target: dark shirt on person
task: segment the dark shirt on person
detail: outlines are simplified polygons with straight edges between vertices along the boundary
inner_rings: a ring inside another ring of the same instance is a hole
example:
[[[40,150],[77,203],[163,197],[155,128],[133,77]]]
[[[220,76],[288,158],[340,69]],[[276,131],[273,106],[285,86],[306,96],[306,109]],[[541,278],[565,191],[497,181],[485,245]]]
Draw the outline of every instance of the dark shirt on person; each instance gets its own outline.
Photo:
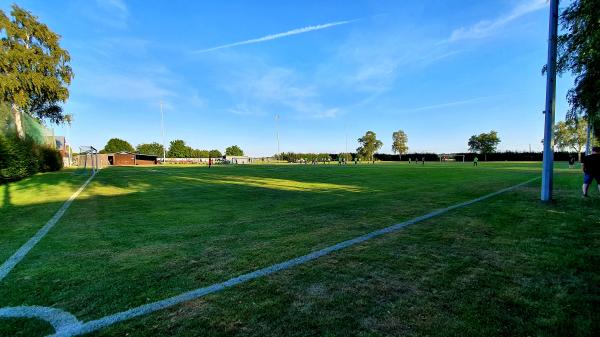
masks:
[[[593,154],[586,156],[582,159],[582,163],[584,168],[584,172],[595,176],[599,176],[600,174],[600,154],[596,153],[597,154]]]

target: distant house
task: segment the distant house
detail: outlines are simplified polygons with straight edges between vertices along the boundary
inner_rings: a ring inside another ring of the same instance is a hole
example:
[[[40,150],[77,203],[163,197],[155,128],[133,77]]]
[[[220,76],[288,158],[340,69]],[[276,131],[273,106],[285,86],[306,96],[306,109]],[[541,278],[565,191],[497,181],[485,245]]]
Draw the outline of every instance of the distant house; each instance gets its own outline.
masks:
[[[108,154],[108,161],[110,165],[119,166],[149,165],[154,165],[158,163],[158,156],[154,155],[141,154],[137,153],[123,152]]]
[[[225,158],[225,162],[231,164],[248,164],[252,163],[252,158],[245,156],[227,156],[226,154]]]

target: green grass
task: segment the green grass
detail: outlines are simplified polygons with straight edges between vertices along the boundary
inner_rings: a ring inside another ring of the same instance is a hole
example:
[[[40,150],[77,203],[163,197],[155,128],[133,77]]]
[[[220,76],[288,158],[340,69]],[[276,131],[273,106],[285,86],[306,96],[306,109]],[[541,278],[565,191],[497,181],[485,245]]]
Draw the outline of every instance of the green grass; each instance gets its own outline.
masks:
[[[330,245],[402,221],[528,180],[539,175],[539,163],[481,163],[476,169],[467,164],[428,163],[424,166],[403,164],[356,165],[308,165],[206,166],[126,167],[104,169],[72,205],[62,220],[0,284],[0,306],[37,305],[59,307],[86,321],[217,282]],[[599,327],[599,251],[600,199],[596,193],[585,201],[579,197],[580,173],[558,165],[555,184],[556,204],[539,204],[539,182],[495,198],[444,215],[307,264],[150,315],[119,324],[93,334],[111,336],[283,336],[372,336],[421,335],[591,336]],[[0,262],[8,257],[51,217],[61,204],[86,178],[66,172],[40,175],[3,187],[4,196],[1,211]],[[35,336],[53,332],[40,321],[0,319],[0,335]]]

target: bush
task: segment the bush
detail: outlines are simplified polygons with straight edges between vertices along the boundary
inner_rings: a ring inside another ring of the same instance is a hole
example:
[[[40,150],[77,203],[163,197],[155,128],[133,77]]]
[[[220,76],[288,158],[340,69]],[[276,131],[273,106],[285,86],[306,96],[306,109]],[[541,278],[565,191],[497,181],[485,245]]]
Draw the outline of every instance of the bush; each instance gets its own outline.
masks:
[[[20,139],[15,136],[6,136],[0,135],[0,183],[19,180],[32,175],[38,172],[53,171],[62,169],[62,158],[59,152],[53,149],[38,145],[32,139]]]
[[[41,156],[41,160],[40,171],[43,172],[56,171],[60,170],[63,166],[63,162],[62,157],[59,151],[46,147],[42,147],[40,150]]]

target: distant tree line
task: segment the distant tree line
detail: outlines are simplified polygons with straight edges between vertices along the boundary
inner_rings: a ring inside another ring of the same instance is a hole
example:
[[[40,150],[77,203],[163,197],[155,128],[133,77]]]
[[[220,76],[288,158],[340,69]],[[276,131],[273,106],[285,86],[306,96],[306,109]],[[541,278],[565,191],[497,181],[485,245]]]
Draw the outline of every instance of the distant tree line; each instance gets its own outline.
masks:
[[[164,147],[160,144],[156,142],[139,144],[135,149],[128,141],[117,138],[111,138],[100,152],[101,153],[134,152],[162,157],[165,152],[167,157],[172,158],[220,158],[224,155],[218,149],[209,150],[195,149],[187,145],[183,140],[179,139],[173,140],[169,143],[169,147],[164,152]],[[229,146],[226,151],[227,155],[243,155],[243,150],[237,145]]]
[[[542,152],[529,152],[507,151],[500,152],[487,153],[487,161],[542,161]],[[432,153],[410,153],[403,155],[401,159],[396,155],[390,154],[380,154],[376,153],[373,157],[377,160],[384,161],[405,161],[418,159],[420,160],[424,157],[426,162],[436,161],[440,161],[440,154]],[[463,160],[463,154],[465,162],[472,162],[475,156],[480,156],[480,154],[469,152],[465,152],[461,153],[455,153],[446,158],[460,162]],[[571,157],[578,157],[576,152],[559,151],[561,152],[555,152],[554,157],[556,161],[566,161]]]
[[[330,161],[332,157],[330,154],[324,153],[304,153],[284,152],[274,156],[276,160],[286,161],[291,163],[296,162],[303,161],[305,160],[311,162],[315,160],[321,162],[326,161]]]

